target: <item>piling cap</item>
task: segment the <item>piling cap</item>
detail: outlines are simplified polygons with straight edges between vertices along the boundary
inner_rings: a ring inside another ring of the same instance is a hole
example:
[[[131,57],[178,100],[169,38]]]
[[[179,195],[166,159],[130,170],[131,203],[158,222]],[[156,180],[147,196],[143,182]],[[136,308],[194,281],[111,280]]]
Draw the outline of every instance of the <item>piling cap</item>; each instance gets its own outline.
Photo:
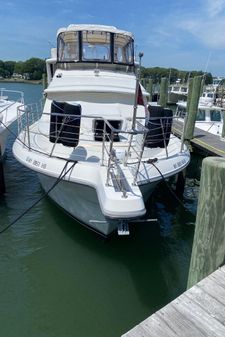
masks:
[[[212,157],[208,157],[204,158],[203,163],[205,165],[206,165],[217,167],[222,167],[220,168],[224,167],[225,169],[225,158],[221,157],[217,157],[213,156]]]

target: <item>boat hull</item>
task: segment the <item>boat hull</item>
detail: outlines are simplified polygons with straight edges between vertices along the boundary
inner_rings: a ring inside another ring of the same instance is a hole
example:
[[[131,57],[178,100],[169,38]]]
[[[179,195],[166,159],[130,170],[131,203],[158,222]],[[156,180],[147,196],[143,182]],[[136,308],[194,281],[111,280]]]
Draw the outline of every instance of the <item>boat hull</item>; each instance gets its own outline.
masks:
[[[0,152],[1,150],[0,155],[0,157],[4,155],[6,147],[6,145],[9,133],[8,129],[4,128],[1,128],[0,126]]]
[[[129,219],[111,219],[104,216],[100,207],[96,190],[92,187],[85,185],[77,183],[62,180],[56,185],[53,190],[48,193],[48,196],[57,204],[67,213],[74,218],[86,226],[90,228],[94,231],[99,233],[104,236],[108,236],[117,229],[118,225],[123,221],[129,222]],[[55,183],[57,179],[53,177],[39,173],[38,176],[41,184],[46,193],[48,192]],[[154,182],[154,183],[142,185],[139,189],[142,191],[145,202],[151,195],[154,189],[158,182]]]

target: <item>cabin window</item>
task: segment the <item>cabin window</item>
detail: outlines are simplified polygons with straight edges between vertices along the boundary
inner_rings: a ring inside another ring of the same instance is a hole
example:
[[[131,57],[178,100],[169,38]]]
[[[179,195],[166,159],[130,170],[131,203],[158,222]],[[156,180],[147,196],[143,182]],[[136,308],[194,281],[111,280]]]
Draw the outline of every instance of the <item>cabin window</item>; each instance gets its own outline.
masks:
[[[196,121],[204,121],[205,119],[205,110],[201,109],[199,109],[197,114]]]
[[[106,124],[106,126],[104,120],[98,119],[97,118],[94,122],[94,139],[97,141],[103,141],[104,127],[105,129],[105,141],[109,141],[111,139],[112,131],[110,127]],[[109,124],[110,122],[111,127],[117,130],[121,130],[122,126],[122,121],[120,120],[108,120]],[[118,132],[114,132],[113,142],[114,141],[120,141]]]
[[[68,32],[61,33],[58,38],[58,53],[57,57],[59,62],[75,62],[79,60],[79,47],[78,36],[78,32],[73,32],[68,31]]]
[[[213,111],[210,111],[210,117],[211,121],[221,121],[221,116],[220,111],[215,110],[211,110]]]
[[[131,37],[121,34],[115,34],[114,37],[114,62],[117,63],[129,64],[133,64],[134,61],[133,56],[133,41]]]
[[[96,31],[83,31],[82,34],[82,60],[85,61],[94,61],[111,62],[111,58],[110,39],[110,33],[108,32]]]

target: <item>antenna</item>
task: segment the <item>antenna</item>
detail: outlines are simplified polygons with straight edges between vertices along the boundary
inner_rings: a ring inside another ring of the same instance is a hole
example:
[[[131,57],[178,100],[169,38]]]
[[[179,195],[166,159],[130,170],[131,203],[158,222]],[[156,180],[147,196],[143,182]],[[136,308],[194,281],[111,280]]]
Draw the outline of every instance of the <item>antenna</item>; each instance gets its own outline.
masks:
[[[49,40],[48,39],[48,43],[50,47],[55,48],[55,45]]]
[[[204,74],[206,74],[210,60],[211,60],[212,52],[209,52],[207,60],[205,67]]]

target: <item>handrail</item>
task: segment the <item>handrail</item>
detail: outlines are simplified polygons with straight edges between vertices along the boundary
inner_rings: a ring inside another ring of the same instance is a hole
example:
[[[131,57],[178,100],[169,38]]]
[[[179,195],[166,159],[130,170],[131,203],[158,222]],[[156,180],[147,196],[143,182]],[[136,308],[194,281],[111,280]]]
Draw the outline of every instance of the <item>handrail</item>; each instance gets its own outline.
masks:
[[[5,93],[17,94],[21,96],[15,101],[23,104],[24,104],[24,93],[22,91],[12,90],[7,89],[3,88],[0,88],[0,98],[3,98]]]
[[[124,129],[116,128],[111,124],[109,120],[101,116],[93,115],[77,115],[62,113],[52,113],[42,112],[42,109],[36,104],[28,104],[30,105],[18,107],[18,135],[23,131],[23,143],[31,150],[31,132],[37,132],[32,129],[31,130],[30,125],[39,120],[41,115],[46,116],[55,115],[59,117],[70,117],[82,119],[94,119],[103,121],[102,132],[102,142],[95,142],[101,145],[100,163],[107,168],[106,177],[106,185],[109,186],[113,171],[114,172],[113,176],[123,195],[123,197],[126,197],[126,182],[122,183],[122,180],[126,178],[120,174],[121,166],[122,165],[127,167],[129,154],[132,147],[132,153],[135,154],[129,162],[129,166],[133,165],[132,173],[134,178],[133,180],[133,184],[137,184],[140,167],[143,160],[143,154],[146,148],[146,138],[149,133],[149,128],[145,126],[145,119],[138,117],[135,130],[131,129]],[[170,117],[153,117],[148,119],[148,123],[156,125],[154,137],[160,137],[165,149],[167,158],[169,157],[168,148],[168,136],[163,128],[163,120],[169,123],[174,119],[174,116]],[[115,140],[115,135],[123,135],[124,142],[123,153],[122,157],[117,155],[116,147],[118,143]],[[52,147],[48,154],[51,157],[61,157],[57,153],[57,144],[60,132],[58,128],[59,133],[57,133],[52,143]],[[61,122],[61,129],[66,122],[65,120]],[[90,138],[88,138],[88,142],[91,142]],[[155,138],[151,141],[154,143]],[[47,136],[47,133],[42,135]],[[158,124],[155,123],[159,120]],[[37,151],[42,153],[40,150]]]

